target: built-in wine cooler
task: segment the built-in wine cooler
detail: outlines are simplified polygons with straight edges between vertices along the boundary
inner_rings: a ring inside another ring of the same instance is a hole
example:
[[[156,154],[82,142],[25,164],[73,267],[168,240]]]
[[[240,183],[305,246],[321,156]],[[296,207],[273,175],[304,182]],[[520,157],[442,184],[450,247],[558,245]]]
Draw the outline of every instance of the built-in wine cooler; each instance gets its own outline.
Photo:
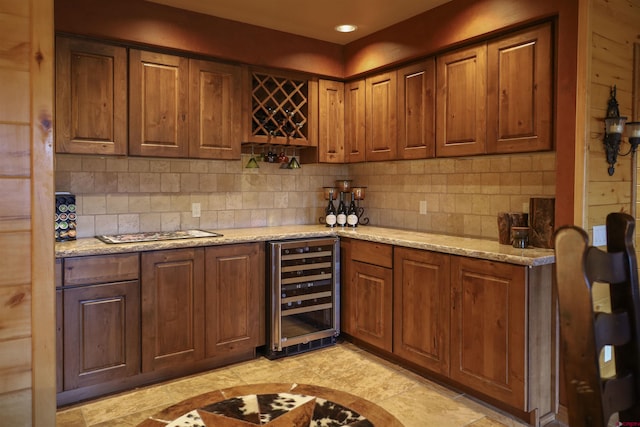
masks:
[[[312,239],[269,242],[270,270],[268,292],[268,317],[269,323],[267,357],[276,358],[327,346],[335,343],[340,330],[339,287],[340,282],[339,243],[338,238],[314,238]]]

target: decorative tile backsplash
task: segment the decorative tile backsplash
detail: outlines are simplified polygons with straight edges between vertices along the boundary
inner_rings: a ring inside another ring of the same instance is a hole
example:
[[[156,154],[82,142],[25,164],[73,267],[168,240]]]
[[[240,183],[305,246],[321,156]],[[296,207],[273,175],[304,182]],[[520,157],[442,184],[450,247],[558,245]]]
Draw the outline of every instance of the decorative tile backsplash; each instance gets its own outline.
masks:
[[[244,169],[248,157],[236,161],[139,158],[109,158],[85,155],[56,155],[56,191],[68,191],[76,195],[78,237],[146,231],[168,231],[193,228],[212,230],[231,228],[316,223],[324,211],[323,186],[333,185],[336,179],[353,179],[353,185],[367,186],[366,199],[361,203],[372,225],[486,238],[498,240],[497,213],[504,211],[522,211],[531,197],[553,197],[555,193],[555,152],[531,154],[363,163],[347,165],[303,164],[301,169],[280,169],[279,164],[260,163],[260,169]],[[193,218],[192,203],[200,203],[201,216]],[[426,215],[419,214],[420,201],[427,201]]]

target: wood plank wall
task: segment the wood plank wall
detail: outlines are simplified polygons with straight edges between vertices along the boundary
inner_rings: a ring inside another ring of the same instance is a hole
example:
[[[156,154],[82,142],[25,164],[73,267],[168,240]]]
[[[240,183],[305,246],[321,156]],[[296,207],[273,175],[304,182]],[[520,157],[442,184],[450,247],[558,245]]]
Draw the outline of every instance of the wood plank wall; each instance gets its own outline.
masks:
[[[37,426],[55,426],[55,348],[53,264],[53,238],[45,238],[53,235],[53,144],[53,0],[0,0],[0,135],[0,185],[2,189],[0,207],[0,255],[2,270],[0,277],[0,409],[2,425]]]
[[[634,55],[633,78],[633,121],[640,121],[640,41],[634,42]],[[640,194],[638,190],[638,179],[640,164],[636,155],[635,164],[635,176],[632,184],[635,188],[632,188],[632,199],[635,204],[635,209],[633,214],[636,220],[640,220],[640,202],[638,199],[638,194]],[[636,237],[635,241],[636,247],[636,252],[638,255],[638,248],[640,245],[640,232],[636,226]]]
[[[634,43],[640,36],[640,0],[591,0],[590,29],[591,47],[589,85],[589,131],[587,138],[586,222],[585,227],[591,234],[593,225],[605,224],[606,215],[611,212],[623,211],[631,214],[633,210],[633,186],[635,167],[631,157],[619,157],[613,176],[609,176],[603,144],[604,121],[611,86],[616,85],[618,101],[621,115],[632,118],[634,61]],[[622,150],[626,151],[629,145],[625,145]]]

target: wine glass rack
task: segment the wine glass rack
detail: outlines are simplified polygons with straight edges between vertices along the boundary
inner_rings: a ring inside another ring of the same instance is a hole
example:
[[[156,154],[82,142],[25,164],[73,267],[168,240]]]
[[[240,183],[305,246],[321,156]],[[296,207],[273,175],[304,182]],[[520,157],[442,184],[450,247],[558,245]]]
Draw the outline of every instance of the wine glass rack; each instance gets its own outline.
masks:
[[[307,145],[309,137],[309,80],[282,77],[256,72],[252,72],[252,141],[260,143]]]

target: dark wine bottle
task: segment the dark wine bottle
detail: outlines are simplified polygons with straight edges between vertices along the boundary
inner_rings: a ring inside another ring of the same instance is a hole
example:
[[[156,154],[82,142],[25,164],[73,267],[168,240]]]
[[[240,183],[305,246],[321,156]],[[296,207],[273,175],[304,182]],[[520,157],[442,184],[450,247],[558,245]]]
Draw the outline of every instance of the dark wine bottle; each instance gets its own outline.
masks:
[[[347,219],[347,210],[344,201],[344,192],[340,192],[340,200],[337,212],[337,225],[343,227],[346,225]]]
[[[348,226],[353,227],[357,227],[358,223],[357,209],[356,206],[355,201],[355,197],[354,193],[351,193],[351,199],[347,214],[347,222]]]
[[[329,196],[329,200],[328,205],[325,211],[325,223],[327,227],[335,227],[337,219],[336,216],[336,211],[335,207],[333,203],[333,191],[330,191]]]

